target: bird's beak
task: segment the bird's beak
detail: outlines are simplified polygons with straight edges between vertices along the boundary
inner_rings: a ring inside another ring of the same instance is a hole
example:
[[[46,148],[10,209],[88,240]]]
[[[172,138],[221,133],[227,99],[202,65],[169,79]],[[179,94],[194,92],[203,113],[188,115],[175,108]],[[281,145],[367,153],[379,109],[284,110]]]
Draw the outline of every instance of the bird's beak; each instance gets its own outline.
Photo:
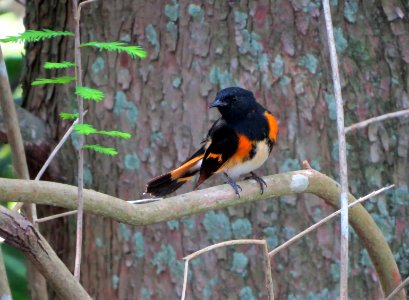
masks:
[[[210,104],[209,108],[218,107],[222,107],[227,105],[227,103],[221,101],[220,99],[216,98],[215,101]]]

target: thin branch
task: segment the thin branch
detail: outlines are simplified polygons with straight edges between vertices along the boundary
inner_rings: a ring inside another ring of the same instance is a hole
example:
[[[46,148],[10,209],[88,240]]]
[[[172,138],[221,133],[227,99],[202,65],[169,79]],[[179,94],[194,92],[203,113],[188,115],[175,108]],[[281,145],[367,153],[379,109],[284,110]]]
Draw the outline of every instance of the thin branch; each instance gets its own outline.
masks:
[[[78,164],[78,205],[76,239],[76,251],[74,271],[74,275],[79,281],[80,277],[80,273],[82,253],[83,220],[83,203],[84,167],[84,152],[83,148],[84,142],[84,135],[79,135]],[[76,86],[83,86],[81,56],[80,46],[81,42],[80,29],[80,14],[82,5],[89,3],[92,1],[86,1],[78,7],[78,0],[72,0],[72,6],[74,17],[75,30],[74,47],[76,82]],[[83,124],[84,114],[83,98],[77,94],[78,110],[79,117],[78,120],[78,124]]]
[[[133,200],[128,200],[127,202],[131,204],[143,204],[159,201],[163,198],[159,199],[152,198],[154,199],[149,199]]]
[[[0,244],[0,299],[12,299],[11,297],[11,293],[7,275],[4,263],[3,256],[1,248],[1,242]]]
[[[49,216],[37,219],[36,222],[39,223],[48,221],[63,217],[69,216],[72,215],[77,214],[78,211],[77,210],[74,210],[70,211],[62,213]]]
[[[95,2],[98,0],[88,0],[81,2],[78,6],[78,12],[77,14],[80,18],[81,12],[82,7],[93,2]]]
[[[231,240],[223,242],[218,243],[207,247],[197,251],[183,258],[186,260],[185,263],[184,278],[182,295],[181,300],[185,299],[186,288],[187,284],[188,264],[189,261],[207,252],[223,247],[234,245],[252,244],[261,245],[263,248],[263,263],[265,271],[266,281],[266,287],[268,291],[269,297],[270,300],[274,300],[273,284],[270,263],[268,252],[267,244],[265,240],[249,239],[242,239],[240,240]]]
[[[71,134],[75,126],[79,121],[78,117],[72,124],[70,127],[61,139],[54,149],[50,154],[46,161],[36,176],[34,180],[40,180],[42,176],[45,172],[48,167],[57,154],[64,144]],[[84,116],[86,115],[87,111],[84,111]]]
[[[313,231],[319,227],[320,226],[329,221],[340,214],[342,210],[337,210],[337,211],[329,215],[323,219],[309,227],[303,231],[299,233],[284,243],[274,249],[270,252],[269,251],[269,256],[272,257],[278,253],[279,252],[288,247],[309,233]],[[394,187],[396,185],[389,185],[389,186],[382,188],[356,200],[348,205],[348,208],[352,208],[352,207],[369,199],[376,196],[381,193]]]
[[[185,262],[184,270],[184,274],[183,287],[181,300],[185,300],[186,291],[187,287],[188,273],[189,264],[189,260],[187,259]]]
[[[344,128],[344,114],[338,66],[338,62],[335,44],[329,0],[323,0],[323,7],[328,39],[333,82],[334,92],[336,101],[337,117],[337,122],[339,157],[339,162],[341,186],[340,204],[341,210],[341,233],[340,266],[340,300],[348,299],[348,262],[349,264],[348,249],[349,224],[348,217],[348,179],[347,170],[346,147]]]
[[[409,115],[409,109],[405,109],[407,110],[403,110],[391,113],[384,114],[379,116],[368,119],[364,121],[359,122],[345,128],[344,133],[345,131],[345,135],[351,131],[364,128],[374,123],[383,121],[388,119],[402,117],[408,117]]]
[[[386,300],[392,300],[405,286],[409,285],[409,277],[407,278],[397,287],[395,287],[397,288],[384,299]]]
[[[261,196],[258,184],[250,181],[244,181],[239,183],[243,189],[240,199],[232,191],[230,185],[223,185],[196,191],[168,198],[164,200],[146,204],[133,205],[121,199],[91,190],[84,189],[84,211],[90,213],[113,219],[120,222],[138,226],[154,224],[214,210],[281,196],[308,193],[316,195],[335,208],[339,208],[340,186],[333,180],[320,172],[310,169],[272,175],[263,178],[267,184],[264,192]],[[367,250],[379,277],[385,295],[391,293],[401,282],[399,272],[392,253],[379,228],[365,209],[359,203],[350,212],[350,223]],[[0,201],[7,201],[11,200],[63,207],[67,209],[75,209],[77,205],[77,187],[53,182],[20,180],[0,178]],[[349,203],[357,200],[349,193]],[[403,289],[400,294],[400,299],[406,300]]]
[[[263,251],[263,262],[265,274],[266,282],[266,286],[269,296],[269,300],[274,300],[274,287],[273,283],[271,266],[268,251],[268,246],[266,240],[264,240]]]
[[[265,241],[264,240],[250,239],[241,239],[239,240],[231,240],[223,242],[218,243],[204,248],[197,251],[183,258],[183,259],[188,260],[194,259],[204,253],[214,250],[218,248],[234,245],[253,244],[263,245]]]

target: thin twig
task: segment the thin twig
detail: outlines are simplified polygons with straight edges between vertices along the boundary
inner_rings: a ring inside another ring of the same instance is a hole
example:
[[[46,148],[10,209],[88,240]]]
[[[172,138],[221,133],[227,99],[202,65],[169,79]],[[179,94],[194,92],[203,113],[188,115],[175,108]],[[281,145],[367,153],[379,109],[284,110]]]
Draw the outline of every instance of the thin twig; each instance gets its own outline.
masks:
[[[0,294],[0,299],[11,299],[11,295],[10,286],[8,280],[5,267],[2,253],[1,249],[1,245],[0,248]]]
[[[337,117],[337,123],[339,156],[339,160],[341,191],[340,199],[341,217],[341,229],[340,274],[340,300],[348,299],[348,264],[349,260],[348,253],[348,232],[349,228],[348,215],[348,179],[347,170],[346,147],[344,128],[344,115],[343,104],[338,67],[338,62],[335,44],[329,0],[323,0],[323,7],[328,39],[333,82],[334,93],[336,101]]]
[[[72,124],[65,134],[64,135],[51,153],[42,167],[36,176],[34,180],[40,180],[42,176],[56,155],[62,147],[71,134],[75,126],[79,121],[78,117]],[[84,111],[84,116],[86,115],[87,111]]]
[[[340,214],[341,210],[337,210],[337,211],[329,215],[323,219],[309,227],[303,231],[299,233],[284,243],[269,252],[269,256],[272,257],[284,249],[288,247],[309,233],[316,229],[320,226],[329,221]],[[352,207],[369,199],[376,196],[381,193],[394,187],[396,185],[390,185],[373,192],[363,197],[362,197],[348,205],[348,208],[352,208]]]
[[[274,300],[274,288],[272,276],[272,272],[271,268],[269,255],[268,250],[268,246],[266,240],[264,240],[263,251],[263,262],[265,274],[266,282],[266,287],[268,291],[270,300]]]
[[[238,240],[231,240],[223,242],[218,243],[204,248],[197,251],[183,258],[183,259],[188,260],[190,260],[197,257],[204,253],[211,251],[215,249],[227,246],[235,245],[250,244],[257,244],[262,245],[264,244],[264,240],[250,239],[242,239]]]
[[[153,198],[151,199],[132,200],[128,200],[127,202],[131,204],[144,204],[154,202],[160,201],[160,200],[164,198],[162,198],[156,199],[158,198]]]
[[[184,274],[183,287],[181,300],[185,300],[186,291],[187,287],[188,274],[189,262],[191,260],[187,259],[186,258],[184,269]]]
[[[405,286],[409,285],[409,277],[405,279],[402,283],[397,286],[395,290],[394,290],[384,299],[387,300],[392,300],[394,296],[396,296]]]
[[[371,124],[393,118],[409,116],[409,109],[405,109],[407,110],[403,110],[391,113],[384,114],[376,117],[371,118],[361,122],[359,122],[345,128],[344,133],[345,131],[345,135],[351,131],[367,127]]]
[[[188,266],[189,261],[199,256],[204,253],[211,251],[215,249],[227,246],[235,245],[250,244],[255,244],[263,246],[263,255],[264,265],[266,280],[266,288],[268,289],[269,299],[274,300],[273,284],[270,263],[268,255],[268,251],[267,244],[265,240],[250,239],[243,239],[239,240],[231,240],[223,242],[218,243],[207,247],[197,251],[183,258],[185,260],[184,280],[181,300],[184,300],[185,298],[187,284]]]
[[[78,211],[77,210],[74,210],[70,211],[62,213],[49,216],[37,219],[36,222],[39,223],[48,221],[62,217],[69,216],[75,214],[77,214]]]

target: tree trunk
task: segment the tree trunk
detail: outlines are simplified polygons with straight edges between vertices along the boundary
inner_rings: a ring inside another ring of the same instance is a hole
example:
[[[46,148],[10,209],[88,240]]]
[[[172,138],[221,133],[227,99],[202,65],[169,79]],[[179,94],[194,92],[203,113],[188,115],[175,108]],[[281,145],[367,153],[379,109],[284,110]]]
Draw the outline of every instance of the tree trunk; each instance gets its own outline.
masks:
[[[87,48],[82,51],[85,82],[89,86],[101,89],[107,94],[103,103],[91,104],[86,121],[103,130],[123,130],[134,134],[132,140],[124,141],[98,136],[87,137],[88,142],[115,146],[120,152],[114,159],[87,151],[85,169],[87,187],[126,199],[141,199],[146,180],[176,166],[198,147],[207,130],[218,115],[206,107],[220,88],[237,85],[253,90],[258,100],[277,116],[280,126],[278,141],[269,161],[258,173],[267,174],[299,169],[301,160],[308,159],[313,167],[337,179],[338,162],[334,100],[323,16],[319,2],[301,1],[195,1],[141,1],[120,0],[93,2],[82,9],[82,41],[122,41],[143,46],[149,53],[144,61],[134,60],[123,54],[99,52]],[[183,274],[183,256],[213,243],[234,238],[266,238],[271,249],[332,211],[321,199],[303,201],[306,195],[238,207],[142,228],[135,228],[98,217],[87,216],[85,222],[83,262],[81,280],[87,290],[94,299],[178,299],[181,293]],[[333,1],[332,9],[345,105],[346,125],[377,115],[409,107],[408,91],[409,85],[409,25],[405,21],[409,8],[403,1],[350,1]],[[351,193],[359,196],[390,183],[398,184],[396,190],[365,205],[383,231],[396,256],[403,276],[408,276],[409,238],[408,209],[403,205],[408,202],[409,162],[409,120],[404,118],[374,125],[347,136]],[[275,257],[272,263],[276,296],[280,299],[333,299],[338,296],[339,256],[339,221],[326,225]],[[188,288],[188,299],[245,299],[266,298],[261,250],[254,246],[240,246],[210,252],[193,262]],[[24,86],[25,107],[47,122],[56,141],[61,137],[68,125],[57,117],[59,112],[72,112],[76,106],[72,86],[51,86],[31,87],[29,83],[39,77],[62,75],[61,71],[46,71],[41,68],[45,61],[72,60],[73,39],[64,38],[28,45]],[[352,232],[350,247],[350,299],[379,299],[382,294],[374,268],[356,235]],[[27,29],[51,28],[58,30],[73,30],[71,4],[55,0],[45,2],[28,0],[26,22]],[[42,226],[56,250],[71,269],[74,261],[75,227],[74,216]],[[58,159],[68,182],[75,183],[76,156],[74,135]],[[207,185],[224,180],[216,176]],[[191,190],[191,183],[178,193]]]

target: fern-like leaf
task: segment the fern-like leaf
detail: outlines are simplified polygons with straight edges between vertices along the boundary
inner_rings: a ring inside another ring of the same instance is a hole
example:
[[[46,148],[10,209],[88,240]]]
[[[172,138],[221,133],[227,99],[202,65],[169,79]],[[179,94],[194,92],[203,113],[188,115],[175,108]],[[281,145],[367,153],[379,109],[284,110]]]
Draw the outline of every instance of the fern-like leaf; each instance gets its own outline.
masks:
[[[130,134],[125,132],[115,131],[99,131],[96,129],[90,124],[89,124],[83,123],[85,124],[75,124],[74,129],[77,133],[85,135],[94,134],[99,134],[106,135],[120,138],[129,139],[133,136]]]
[[[63,76],[64,77],[48,78],[40,78],[32,82],[33,87],[34,86],[46,84],[64,84],[69,83],[72,81],[76,80],[76,78],[75,77]]]
[[[48,29],[43,29],[41,30],[28,30],[24,32],[17,36],[9,36],[0,40],[0,42],[8,43],[9,42],[36,42],[44,40],[61,36],[74,36],[74,33],[66,31],[55,31]]]
[[[99,134],[106,135],[110,136],[115,137],[126,139],[129,139],[133,136],[130,134],[125,132],[115,131],[98,131],[97,133]]]
[[[78,113],[68,113],[62,112],[58,115],[60,115],[61,119],[66,120],[71,120],[76,119],[80,116],[79,115]]]
[[[125,43],[121,42],[99,42],[93,41],[95,42],[90,42],[82,44],[81,43],[81,47],[95,47],[99,49],[100,51],[104,50],[109,51],[125,52],[133,58],[139,57],[141,58],[145,58],[147,54],[145,50],[144,50],[139,46],[129,45]]]
[[[85,135],[93,134],[98,133],[98,129],[97,131],[92,125],[84,123],[85,124],[78,124],[74,125],[74,129],[77,133]]]
[[[118,154],[117,150],[115,148],[105,147],[102,146],[97,144],[92,145],[88,144],[87,144],[82,147],[85,149],[90,149],[103,154],[107,155],[114,156]]]
[[[83,99],[88,100],[93,100],[97,102],[101,101],[104,97],[105,96],[103,92],[99,90],[90,88],[89,87],[77,86],[76,89],[75,93],[83,98]]]
[[[75,67],[76,65],[76,64],[71,62],[65,61],[61,62],[46,62],[43,67],[45,69],[62,69],[66,68]]]

